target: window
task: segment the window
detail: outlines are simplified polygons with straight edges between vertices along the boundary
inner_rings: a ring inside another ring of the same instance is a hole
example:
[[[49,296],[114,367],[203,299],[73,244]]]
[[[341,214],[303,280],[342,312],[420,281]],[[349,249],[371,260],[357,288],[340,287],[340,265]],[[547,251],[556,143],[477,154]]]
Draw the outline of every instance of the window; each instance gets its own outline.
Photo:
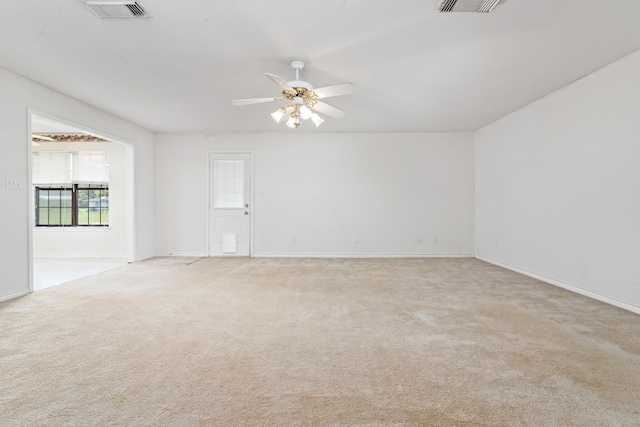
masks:
[[[76,210],[77,223],[73,225],[93,225],[106,226],[109,222],[109,191],[108,186],[89,185],[81,186],[77,185],[73,186],[75,190]]]
[[[36,187],[36,226],[69,226],[73,225],[73,214],[72,189],[63,187]]]
[[[95,152],[36,152],[33,157],[33,180],[35,192],[35,225],[41,227],[86,226],[109,226],[109,193],[107,153]]]
[[[75,184],[71,187],[57,187],[35,186],[36,198],[36,226],[109,226],[109,191],[107,185],[83,185]]]

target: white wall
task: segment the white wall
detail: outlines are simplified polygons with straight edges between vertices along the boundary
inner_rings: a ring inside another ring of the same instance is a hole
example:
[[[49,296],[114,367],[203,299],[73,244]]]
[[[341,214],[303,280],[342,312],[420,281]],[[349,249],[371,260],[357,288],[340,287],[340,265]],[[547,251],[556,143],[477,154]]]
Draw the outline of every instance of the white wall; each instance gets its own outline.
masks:
[[[99,142],[65,143],[59,142],[41,142],[38,147],[33,147],[33,152],[42,151],[92,151],[107,152],[109,165],[109,227],[36,227],[33,231],[33,256],[99,256],[126,257],[127,243],[127,223],[126,219],[127,199],[127,174],[126,153],[125,146],[119,143]]]
[[[640,308],[640,79],[640,55],[639,51],[478,131],[476,135],[476,253],[478,257],[531,273],[549,281],[630,309]]]
[[[206,254],[206,201],[206,152],[215,149],[254,150],[254,183],[255,203],[252,210],[254,225],[254,254],[258,256],[391,255],[473,255],[474,159],[473,134],[343,134],[297,133],[293,131],[273,134],[235,134],[217,135],[212,143],[202,134],[158,134],[156,138],[156,254]],[[419,238],[424,239],[421,246],[415,241]],[[359,244],[352,243],[357,235]],[[290,243],[295,234],[296,244]]]
[[[154,137],[152,133],[123,120],[10,72],[0,67],[0,164],[0,300],[11,298],[28,292],[29,276],[29,207],[28,168],[30,137],[28,133],[28,108],[47,114],[101,133],[112,138],[125,140],[134,144],[135,180],[135,238],[134,256],[138,259],[153,254],[153,143]],[[6,189],[4,183],[5,176],[21,178],[22,188],[18,190]]]

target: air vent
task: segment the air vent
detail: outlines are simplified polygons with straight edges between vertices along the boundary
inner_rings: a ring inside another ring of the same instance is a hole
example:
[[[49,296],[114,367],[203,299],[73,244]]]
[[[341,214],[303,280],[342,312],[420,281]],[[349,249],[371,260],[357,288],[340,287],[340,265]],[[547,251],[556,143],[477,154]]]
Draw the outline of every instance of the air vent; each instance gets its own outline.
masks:
[[[94,1],[90,0],[85,2],[85,5],[98,16],[104,18],[148,18],[151,16],[148,13],[140,3],[136,1],[116,0],[98,0]]]
[[[487,13],[492,11],[501,0],[441,0],[441,1],[438,7],[439,12],[468,12]]]

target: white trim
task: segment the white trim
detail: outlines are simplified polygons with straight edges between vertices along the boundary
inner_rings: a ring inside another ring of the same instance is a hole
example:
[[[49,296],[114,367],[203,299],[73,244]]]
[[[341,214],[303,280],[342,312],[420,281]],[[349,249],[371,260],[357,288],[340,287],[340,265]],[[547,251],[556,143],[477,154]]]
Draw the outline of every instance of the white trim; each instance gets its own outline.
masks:
[[[210,172],[210,165],[211,161],[210,158],[212,150],[206,150],[205,161],[206,178],[205,188],[206,194],[204,195],[206,203],[205,204],[205,233],[204,252],[209,256],[211,243],[210,230],[210,214],[211,196],[210,194],[211,190],[210,179],[211,181]]]
[[[144,254],[136,256],[133,260],[128,262],[137,262],[152,258],[156,255],[152,253],[146,253],[148,254]]]
[[[630,311],[637,314],[640,314],[640,307],[623,301],[594,292],[590,291],[571,285],[516,267],[494,260],[476,255],[475,257],[480,260],[521,274],[570,291],[614,306]]]
[[[376,253],[335,253],[331,254],[313,253],[297,253],[293,254],[289,253],[257,253],[252,256],[262,258],[352,258],[356,259],[361,258],[472,258],[476,257],[472,254],[400,254]]]
[[[55,227],[39,226],[34,226],[33,229],[34,233],[46,233],[50,232],[57,233],[64,233],[68,232],[73,233],[77,233],[81,232],[90,233],[102,232],[105,233],[110,231],[112,227],[88,226],[65,226]]]
[[[209,256],[205,253],[201,252],[159,252],[154,254],[154,257],[194,257],[201,258]]]
[[[126,252],[117,253],[109,252],[102,253],[98,252],[94,253],[90,252],[34,252],[33,255],[34,258],[126,258],[127,256]]]
[[[135,147],[132,145],[125,145],[126,177],[126,223],[125,230],[126,234],[127,262],[135,262],[135,247],[136,243],[135,232],[135,166]]]
[[[35,209],[35,204],[34,199],[35,195],[32,182],[32,158],[33,154],[32,131],[32,121],[33,111],[29,108],[27,108],[27,133],[26,137],[27,161],[28,214],[28,252],[27,256],[28,264],[28,292],[34,292],[33,255],[33,231],[35,223],[35,217],[34,213]]]
[[[22,289],[24,290],[15,291],[4,295],[0,295],[0,302],[1,302],[16,298],[29,294],[31,292],[30,289]]]

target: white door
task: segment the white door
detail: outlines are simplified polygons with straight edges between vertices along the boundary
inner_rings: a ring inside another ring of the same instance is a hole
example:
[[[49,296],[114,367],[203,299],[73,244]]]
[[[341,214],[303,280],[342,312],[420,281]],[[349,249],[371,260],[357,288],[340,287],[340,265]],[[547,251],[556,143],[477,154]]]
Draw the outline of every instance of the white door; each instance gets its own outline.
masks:
[[[250,256],[251,244],[251,205],[251,153],[210,153],[209,158],[209,219],[210,223],[209,250],[209,256]]]

